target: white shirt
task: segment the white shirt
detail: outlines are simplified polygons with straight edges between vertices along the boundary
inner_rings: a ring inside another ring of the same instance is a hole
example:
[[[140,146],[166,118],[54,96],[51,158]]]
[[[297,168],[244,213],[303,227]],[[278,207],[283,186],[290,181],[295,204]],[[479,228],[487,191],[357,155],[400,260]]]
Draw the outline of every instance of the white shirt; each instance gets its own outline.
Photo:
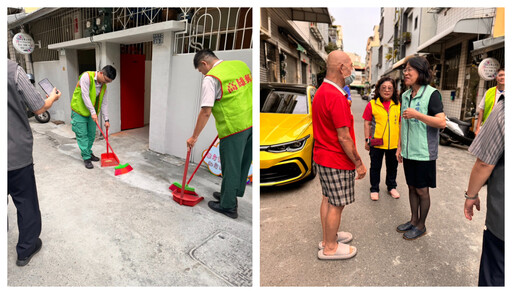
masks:
[[[209,76],[205,76],[202,82],[201,101],[201,107],[213,107],[216,100],[220,99],[222,96],[221,86],[220,81],[213,77]],[[212,68],[218,65],[223,60],[219,60],[214,64]]]
[[[329,80],[326,78],[324,78],[324,82],[326,82],[332,85],[338,89],[343,95],[347,97],[348,95],[344,89],[340,87],[335,83],[334,82]]]
[[[480,102],[478,107],[480,110],[484,110],[485,108],[485,98],[487,94],[487,90],[484,95]],[[501,91],[499,91],[496,87],[496,98],[494,102],[494,106],[495,106],[498,100],[501,95],[505,95],[505,90]]]
[[[86,107],[87,107],[91,114],[91,115],[95,115],[96,113],[89,96],[89,92],[90,80],[89,75],[86,71],[82,76],[80,80],[80,85],[82,94],[82,98]],[[104,97],[102,102],[101,111],[103,115],[104,120],[108,120],[108,110],[107,95],[107,90],[105,90]],[[98,70],[95,73],[94,79],[96,91],[96,96],[99,97],[102,86],[102,84],[97,81]]]

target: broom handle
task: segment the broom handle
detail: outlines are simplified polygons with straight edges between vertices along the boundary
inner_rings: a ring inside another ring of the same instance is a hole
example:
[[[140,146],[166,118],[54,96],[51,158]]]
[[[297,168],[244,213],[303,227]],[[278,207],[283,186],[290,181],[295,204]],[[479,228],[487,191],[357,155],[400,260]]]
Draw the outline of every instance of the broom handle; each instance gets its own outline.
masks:
[[[182,205],[182,201],[184,197],[185,186],[186,178],[188,170],[189,161],[190,157],[191,149],[188,149],[187,151],[187,155],[185,163],[184,171],[183,176],[181,194],[180,201],[180,205]]]
[[[207,155],[217,140],[218,136],[218,134],[213,141],[208,149],[203,156],[201,160],[198,164],[196,168],[191,176],[188,181],[187,184],[188,185],[194,176],[198,169],[201,165]]]
[[[106,138],[107,152],[108,154],[108,150],[109,146],[111,150],[115,155],[115,153],[113,149],[109,143],[108,140],[108,136],[105,136],[104,132],[102,130],[97,122],[96,123],[97,126],[104,138]],[[107,135],[108,133],[108,128],[107,130]]]
[[[109,147],[108,142],[108,128],[106,128],[106,139],[105,137],[106,141],[107,145],[106,144],[107,154],[109,154],[109,150],[108,145]]]

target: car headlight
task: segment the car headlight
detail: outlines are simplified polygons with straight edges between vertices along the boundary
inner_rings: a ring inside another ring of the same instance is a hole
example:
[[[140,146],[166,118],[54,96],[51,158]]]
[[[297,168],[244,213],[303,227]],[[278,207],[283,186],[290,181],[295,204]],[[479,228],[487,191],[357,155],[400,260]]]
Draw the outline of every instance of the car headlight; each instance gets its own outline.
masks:
[[[260,151],[265,151],[273,153],[291,152],[295,152],[299,151],[303,149],[310,135],[307,135],[307,136],[301,139],[295,141],[278,144],[272,145],[260,146]]]

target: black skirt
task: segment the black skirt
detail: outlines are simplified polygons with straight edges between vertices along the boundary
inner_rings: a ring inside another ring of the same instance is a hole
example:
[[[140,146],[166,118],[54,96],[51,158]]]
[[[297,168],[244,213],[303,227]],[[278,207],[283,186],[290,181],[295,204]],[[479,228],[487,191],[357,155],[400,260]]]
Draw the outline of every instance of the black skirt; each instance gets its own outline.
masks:
[[[403,158],[404,173],[406,178],[407,185],[412,186],[416,188],[426,188],[424,187],[436,188],[436,160],[428,161],[423,161],[411,160]]]

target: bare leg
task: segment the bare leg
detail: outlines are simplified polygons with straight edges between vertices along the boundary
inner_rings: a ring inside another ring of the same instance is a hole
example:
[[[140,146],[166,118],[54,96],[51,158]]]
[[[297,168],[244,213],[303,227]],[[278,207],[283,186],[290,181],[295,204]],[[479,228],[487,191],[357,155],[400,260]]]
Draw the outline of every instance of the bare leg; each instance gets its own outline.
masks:
[[[322,226],[322,230],[323,236],[322,245],[325,246],[325,240],[326,230],[325,232],[326,227],[326,223],[328,207],[328,197],[322,196],[322,201],[320,209],[321,222]]]
[[[325,243],[324,254],[331,255],[335,253],[337,249],[338,244],[337,243],[337,231],[340,224],[341,214],[343,210],[344,206],[336,206],[328,204],[327,214],[325,222],[325,228],[324,235],[323,239]]]

